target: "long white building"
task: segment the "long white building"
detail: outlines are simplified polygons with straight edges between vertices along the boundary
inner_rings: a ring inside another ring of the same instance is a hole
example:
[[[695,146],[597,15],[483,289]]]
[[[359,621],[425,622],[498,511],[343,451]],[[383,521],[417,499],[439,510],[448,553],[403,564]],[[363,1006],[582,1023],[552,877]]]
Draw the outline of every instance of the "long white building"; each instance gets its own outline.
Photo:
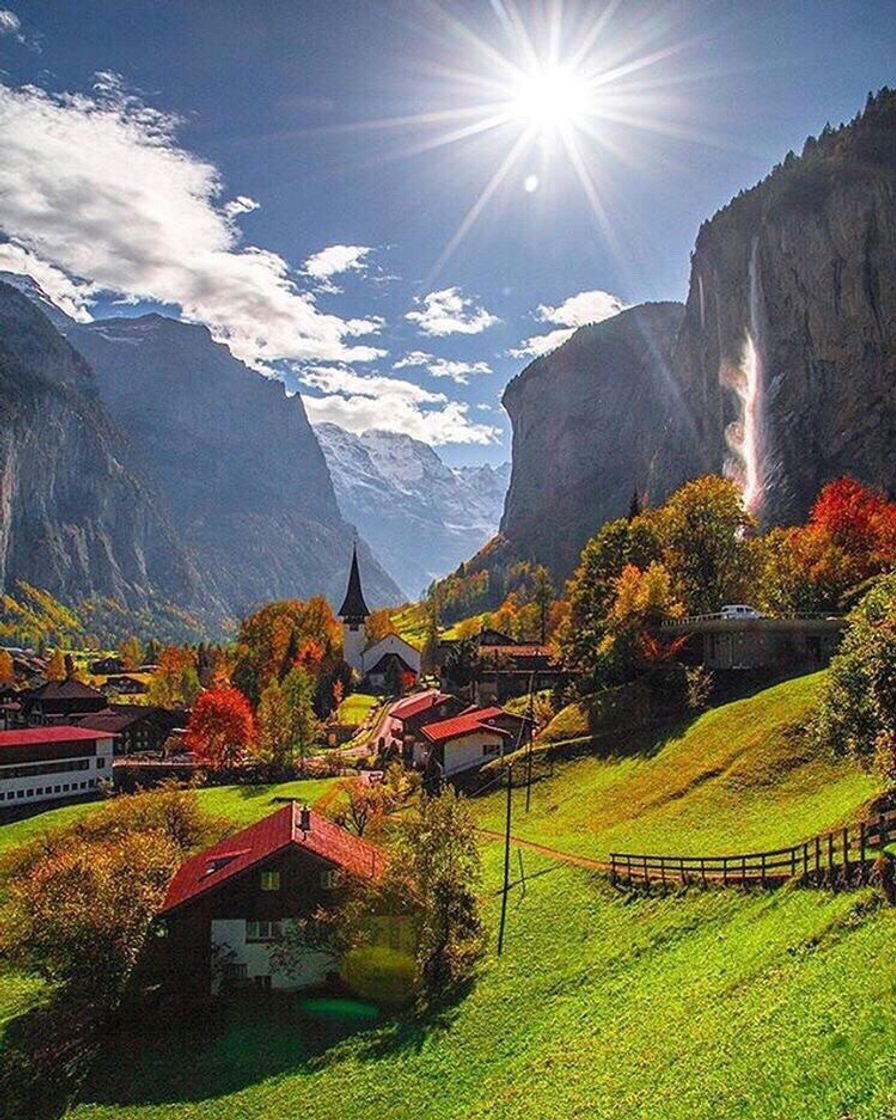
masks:
[[[26,728],[0,732],[0,809],[40,802],[83,796],[96,791],[100,779],[112,780],[113,734],[81,727],[63,726]]]

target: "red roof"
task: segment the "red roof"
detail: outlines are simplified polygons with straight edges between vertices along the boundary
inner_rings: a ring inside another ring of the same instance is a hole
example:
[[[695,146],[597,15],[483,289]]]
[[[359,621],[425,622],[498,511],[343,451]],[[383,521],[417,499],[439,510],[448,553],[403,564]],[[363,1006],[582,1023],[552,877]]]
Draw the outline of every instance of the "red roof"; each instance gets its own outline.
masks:
[[[171,911],[293,844],[352,874],[368,878],[381,876],[385,862],[385,854],[378,847],[350,833],[322,815],[311,812],[310,830],[304,835],[300,828],[300,808],[293,802],[281,809],[191,858],[179,868],[169,886],[161,913]]]
[[[93,741],[114,736],[108,732],[65,725],[29,728],[0,732],[0,749],[27,746],[77,741]]]
[[[510,733],[488,722],[505,713],[500,707],[481,708],[471,708],[452,718],[431,723],[422,727],[422,734],[433,743],[442,742],[478,731],[489,731],[509,737]]]
[[[393,706],[390,712],[390,717],[403,721],[410,718],[431,707],[450,699],[448,695],[434,691],[430,691],[406,699]]]

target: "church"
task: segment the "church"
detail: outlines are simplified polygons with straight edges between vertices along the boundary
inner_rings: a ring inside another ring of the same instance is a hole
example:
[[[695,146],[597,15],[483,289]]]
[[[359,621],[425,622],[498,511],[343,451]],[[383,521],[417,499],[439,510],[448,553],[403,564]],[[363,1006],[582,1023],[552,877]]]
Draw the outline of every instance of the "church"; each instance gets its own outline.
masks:
[[[415,680],[420,676],[421,652],[394,632],[370,645],[367,644],[365,624],[370,612],[363,596],[356,546],[353,551],[347,591],[338,615],[342,621],[343,633],[343,655],[346,662],[372,690],[380,690],[386,687],[390,680],[401,679],[406,681],[411,677]]]

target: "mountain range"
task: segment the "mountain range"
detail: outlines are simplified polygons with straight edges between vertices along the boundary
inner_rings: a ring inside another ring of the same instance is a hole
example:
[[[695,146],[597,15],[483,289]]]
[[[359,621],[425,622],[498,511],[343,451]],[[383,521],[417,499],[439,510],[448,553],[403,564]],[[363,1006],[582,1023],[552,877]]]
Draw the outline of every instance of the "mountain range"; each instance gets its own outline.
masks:
[[[314,427],[329,468],[342,515],[355,524],[385,568],[394,577],[409,598],[418,598],[432,581],[444,576],[484,544],[494,533],[500,519],[510,474],[510,463],[453,468],[446,465],[431,446],[404,434],[372,429],[357,436],[329,422]]]

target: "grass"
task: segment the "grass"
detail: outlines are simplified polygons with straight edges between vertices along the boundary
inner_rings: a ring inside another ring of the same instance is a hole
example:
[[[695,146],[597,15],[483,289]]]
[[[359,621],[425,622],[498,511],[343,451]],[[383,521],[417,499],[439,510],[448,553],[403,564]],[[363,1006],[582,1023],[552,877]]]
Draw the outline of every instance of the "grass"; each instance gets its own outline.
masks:
[[[360,693],[352,693],[341,702],[337,711],[337,722],[350,726],[359,726],[376,707],[382,703],[382,697]]]
[[[823,673],[785,682],[751,697],[708,711],[684,727],[658,734],[644,731],[610,740],[604,745],[611,758],[588,757],[556,765],[555,777],[533,785],[531,813],[524,813],[524,789],[514,791],[513,834],[561,850],[603,858],[612,850],[690,855],[730,853],[791,845],[853,817],[863,804],[881,790],[880,782],[847,761],[839,761],[813,751],[801,728],[812,712],[824,679]],[[496,830],[503,829],[504,797],[498,792],[473,803],[479,825]]]
[[[295,798],[313,805],[333,787],[335,779],[324,779],[296,781],[277,784],[245,786],[239,785],[212,787],[196,790],[201,805],[215,815],[226,817],[239,826],[247,825],[275,810],[278,806],[277,798]],[[13,849],[50,830],[70,824],[95,811],[104,803],[101,799],[47,810],[34,816],[0,826],[0,855]]]
[[[288,997],[221,1007],[199,1023],[168,1022],[158,1033],[135,1023],[105,1048],[71,1116],[75,1120],[291,1120],[298,1115],[310,1120],[690,1120],[886,1120],[896,1109],[891,1057],[896,1049],[896,914],[870,889],[836,895],[788,887],[775,892],[710,890],[647,896],[616,893],[601,876],[530,853],[514,857],[505,953],[494,954],[502,857],[500,844],[483,842],[485,916],[493,938],[477,982],[465,999],[437,1023],[419,1024],[371,1020],[365,1008]],[[514,829],[559,847],[603,852],[622,835],[652,845],[717,845],[734,836],[773,845],[855,812],[876,787],[852,768],[810,755],[794,729],[811,709],[820,681],[809,677],[709,713],[665,738],[618,742],[616,758],[570,762],[534,789],[533,812],[526,818],[518,799]],[[254,798],[216,789],[219,811],[247,810]],[[25,1006],[34,995],[18,979],[0,1006]],[[500,813],[501,794],[473,803],[485,823]],[[269,808],[271,792],[258,797]]]
[[[223,1014],[204,1031],[189,1028],[135,1045],[130,1037],[104,1055],[72,1120],[224,1120],[250,1118],[329,1120],[532,1120],[543,1117],[663,1120],[716,1120],[723,1117],[882,1120],[896,1104],[890,1068],[896,1033],[896,960],[887,950],[896,929],[894,912],[874,905],[870,892],[838,896],[784,890],[771,895],[713,892],[627,900],[584,871],[526,859],[531,876],[524,897],[518,889],[512,895],[506,953],[499,960],[491,953],[478,984],[452,1017],[427,1028],[358,1022],[305,1013],[298,1003],[252,1004]],[[497,860],[489,857],[489,881],[497,882]],[[493,928],[498,906],[493,897],[487,914]]]

